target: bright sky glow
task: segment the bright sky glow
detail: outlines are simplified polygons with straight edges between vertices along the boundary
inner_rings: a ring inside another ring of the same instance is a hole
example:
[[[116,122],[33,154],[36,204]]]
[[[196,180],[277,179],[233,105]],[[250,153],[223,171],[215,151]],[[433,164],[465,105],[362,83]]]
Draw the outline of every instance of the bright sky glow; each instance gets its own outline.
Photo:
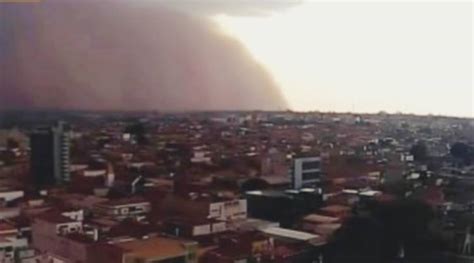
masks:
[[[380,111],[461,116],[474,117],[474,99],[472,77],[472,7],[470,3],[378,3],[374,2],[358,3],[336,3],[306,2],[291,9],[270,16],[254,17],[219,15],[213,18],[226,33],[240,40],[254,57],[270,71],[294,110],[352,111],[363,112],[375,112]]]

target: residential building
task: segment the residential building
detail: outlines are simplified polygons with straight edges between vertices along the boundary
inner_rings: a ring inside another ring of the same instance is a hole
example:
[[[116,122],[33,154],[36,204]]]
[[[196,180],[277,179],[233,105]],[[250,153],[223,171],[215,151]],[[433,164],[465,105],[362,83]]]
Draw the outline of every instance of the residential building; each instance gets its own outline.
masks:
[[[105,202],[99,203],[94,205],[93,211],[98,215],[106,217],[115,219],[120,221],[128,218],[133,219],[141,220],[150,212],[151,206],[149,202],[140,198],[126,198],[124,199],[110,200]]]

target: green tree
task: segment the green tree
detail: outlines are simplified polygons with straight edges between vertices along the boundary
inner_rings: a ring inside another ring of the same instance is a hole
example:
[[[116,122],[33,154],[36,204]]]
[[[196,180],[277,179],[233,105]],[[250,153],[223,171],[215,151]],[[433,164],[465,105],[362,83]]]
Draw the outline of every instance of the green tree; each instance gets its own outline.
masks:
[[[261,190],[265,189],[269,187],[269,183],[266,180],[258,178],[252,178],[247,180],[241,185],[241,189],[243,193],[244,192],[256,190]]]
[[[452,156],[463,161],[466,164],[470,164],[471,160],[474,159],[474,149],[468,145],[464,143],[460,142],[457,142],[452,145],[451,144],[450,152]]]
[[[426,144],[423,142],[419,142],[417,143],[411,147],[410,152],[414,157],[415,159],[415,161],[426,161],[428,157],[428,152]]]

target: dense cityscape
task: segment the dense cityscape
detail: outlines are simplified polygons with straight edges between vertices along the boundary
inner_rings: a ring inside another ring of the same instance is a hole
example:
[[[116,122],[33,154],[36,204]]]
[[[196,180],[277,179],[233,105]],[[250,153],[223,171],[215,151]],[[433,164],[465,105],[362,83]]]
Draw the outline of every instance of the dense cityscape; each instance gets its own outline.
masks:
[[[474,263],[474,168],[473,1],[259,0],[0,0],[0,263]]]
[[[143,263],[193,263],[300,262],[304,263],[387,262],[473,262],[474,190],[474,119],[381,113],[375,114],[299,112],[199,112],[185,113],[135,112],[42,112],[3,112],[0,117],[0,262]]]

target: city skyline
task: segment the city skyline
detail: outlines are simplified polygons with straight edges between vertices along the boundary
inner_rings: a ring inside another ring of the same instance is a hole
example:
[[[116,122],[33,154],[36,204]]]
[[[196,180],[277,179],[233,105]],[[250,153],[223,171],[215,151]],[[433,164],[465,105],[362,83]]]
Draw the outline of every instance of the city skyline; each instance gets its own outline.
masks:
[[[357,0],[0,0],[0,263],[403,263],[474,263],[474,103],[472,79],[472,3],[465,1],[455,3],[426,1]]]

